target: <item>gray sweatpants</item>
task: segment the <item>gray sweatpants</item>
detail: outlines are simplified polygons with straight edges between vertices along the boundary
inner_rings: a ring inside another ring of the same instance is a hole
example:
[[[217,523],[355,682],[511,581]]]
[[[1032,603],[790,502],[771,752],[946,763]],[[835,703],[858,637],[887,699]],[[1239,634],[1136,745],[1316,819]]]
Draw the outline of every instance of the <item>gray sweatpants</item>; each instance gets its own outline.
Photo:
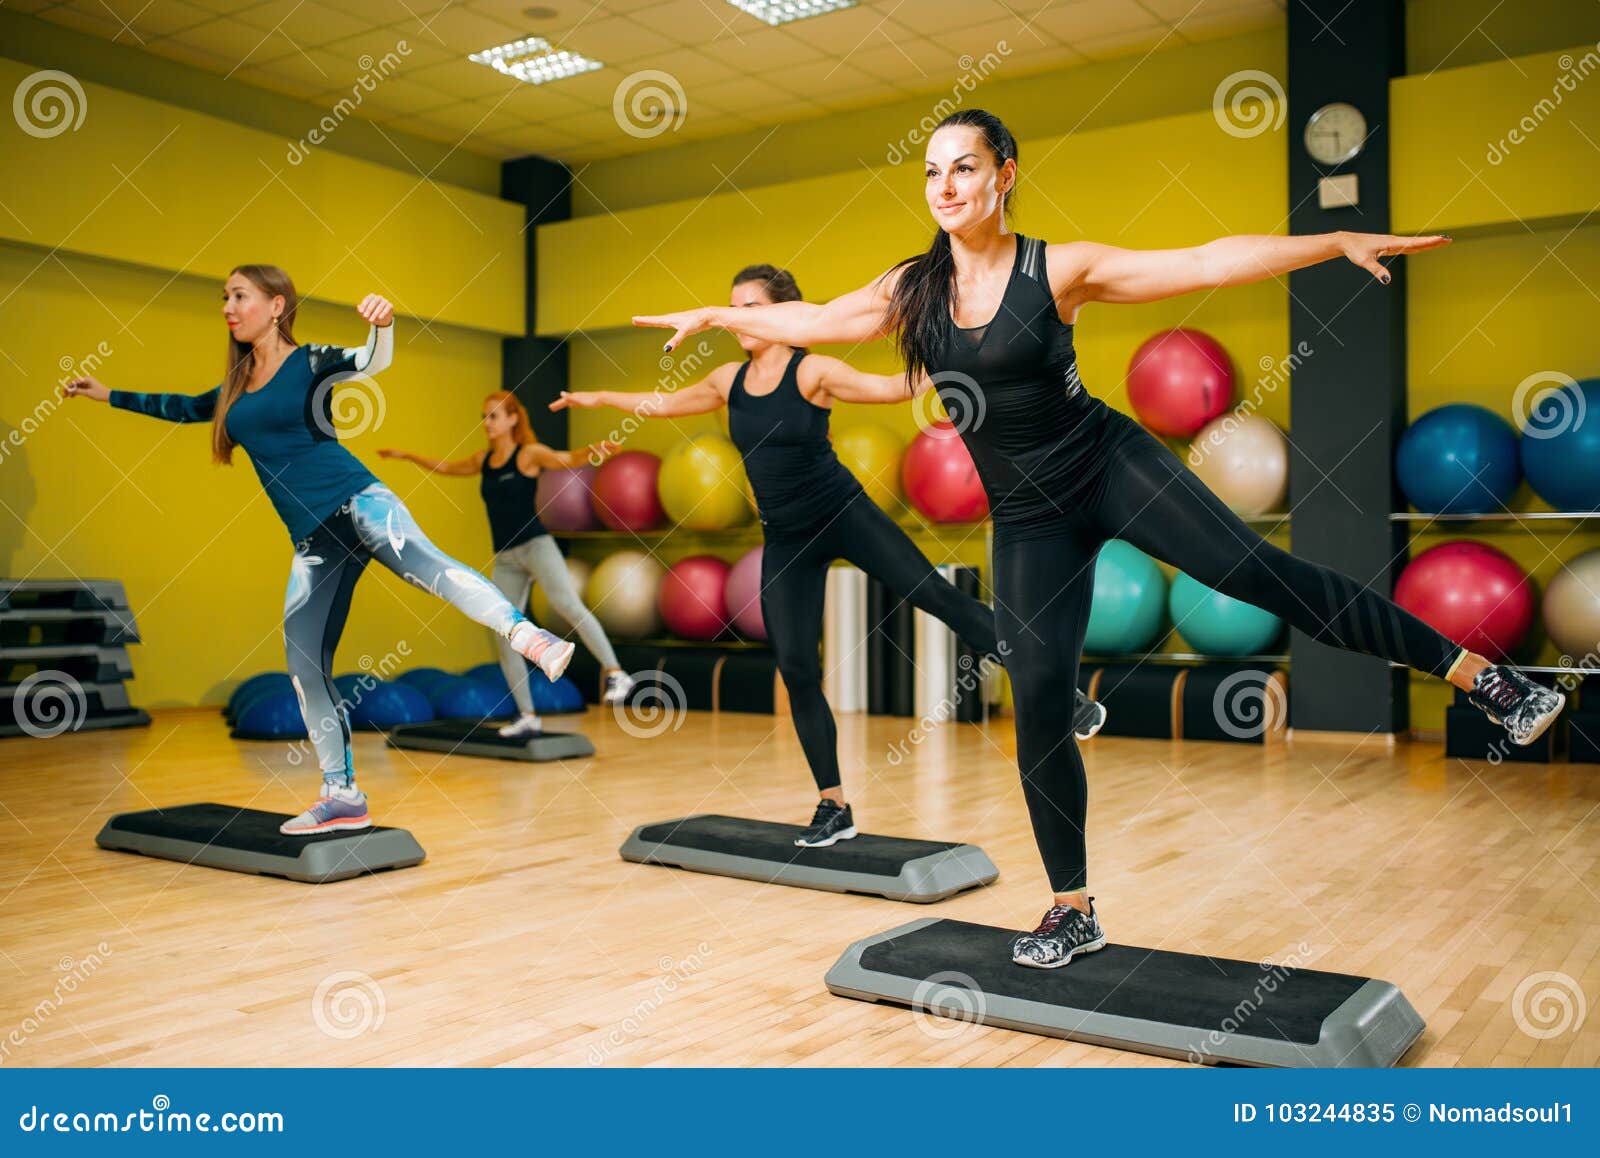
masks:
[[[553,611],[575,627],[584,644],[604,669],[619,668],[619,662],[600,622],[583,603],[572,581],[559,548],[551,536],[545,533],[494,555],[491,580],[517,609],[526,609],[531,583],[536,581],[543,587]],[[527,662],[509,644],[505,638],[497,635],[500,663],[516,704],[522,712],[532,713],[534,709],[528,682]]]

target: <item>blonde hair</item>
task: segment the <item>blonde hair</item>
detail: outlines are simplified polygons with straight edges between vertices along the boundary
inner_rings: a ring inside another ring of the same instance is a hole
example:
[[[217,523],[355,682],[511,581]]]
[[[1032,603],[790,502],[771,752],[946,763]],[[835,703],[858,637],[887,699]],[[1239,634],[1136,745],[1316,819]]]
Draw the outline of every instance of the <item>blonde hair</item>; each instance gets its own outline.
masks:
[[[212,450],[214,462],[225,465],[230,464],[234,443],[226,432],[226,420],[229,409],[243,391],[255,367],[254,346],[229,334],[225,373],[213,419]],[[276,319],[278,335],[292,348],[296,345],[292,332],[298,305],[298,296],[289,275],[276,265],[248,264],[235,267],[228,275],[240,274],[270,298],[282,295],[285,301],[284,312]]]

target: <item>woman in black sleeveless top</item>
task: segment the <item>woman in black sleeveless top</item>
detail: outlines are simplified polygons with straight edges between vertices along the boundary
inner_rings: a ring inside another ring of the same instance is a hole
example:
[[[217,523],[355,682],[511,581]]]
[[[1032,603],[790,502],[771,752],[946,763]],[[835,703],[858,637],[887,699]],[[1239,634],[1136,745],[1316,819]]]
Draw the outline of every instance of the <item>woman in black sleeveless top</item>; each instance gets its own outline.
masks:
[[[728,408],[730,436],[740,452],[756,499],[764,536],[761,588],[763,618],[789,695],[794,724],[821,796],[812,821],[795,844],[820,848],[857,834],[841,785],[834,718],[823,694],[819,654],[826,573],[833,560],[845,559],[884,583],[900,598],[944,621],[980,656],[997,656],[993,612],[946,581],[906,535],[866,494],[853,474],[838,460],[827,435],[832,401],[904,401],[897,376],[868,375],[836,359],[760,339],[740,338],[749,360],[717,367],[705,380],[672,392],[565,392],[551,408],[608,406],[643,416],[676,417]],[[735,277],[730,299],[734,309],[801,299],[790,273],[764,265],[747,267]],[[1104,718],[1103,709],[1085,700],[1075,723],[1081,734],[1092,735]]]
[[[1050,968],[1106,944],[1086,883],[1084,768],[1060,704],[1075,682],[1089,613],[1094,560],[1103,542],[1119,537],[1232,597],[1269,610],[1323,643],[1394,660],[1449,680],[1524,745],[1548,727],[1565,700],[1510,667],[1490,664],[1350,577],[1285,553],[1258,536],[1168,450],[1134,421],[1087,394],[1076,369],[1072,330],[1080,308],[1089,302],[1138,303],[1261,280],[1343,256],[1389,282],[1379,257],[1447,245],[1449,238],[1357,234],[1225,237],[1190,249],[1135,251],[1081,241],[1050,245],[1012,233],[1004,221],[1018,173],[1016,143],[1000,120],[981,110],[962,110],[945,119],[928,142],[925,197],[940,230],[928,252],[902,263],[873,283],[821,306],[795,302],[738,310],[711,307],[633,320],[674,330],[668,351],[686,336],[716,326],[747,337],[799,346],[896,338],[913,390],[936,388],[961,429],[991,501],[997,626],[1014,692],[1018,757],[1026,802],[1055,898],[1041,923],[1012,947],[1016,964]]]

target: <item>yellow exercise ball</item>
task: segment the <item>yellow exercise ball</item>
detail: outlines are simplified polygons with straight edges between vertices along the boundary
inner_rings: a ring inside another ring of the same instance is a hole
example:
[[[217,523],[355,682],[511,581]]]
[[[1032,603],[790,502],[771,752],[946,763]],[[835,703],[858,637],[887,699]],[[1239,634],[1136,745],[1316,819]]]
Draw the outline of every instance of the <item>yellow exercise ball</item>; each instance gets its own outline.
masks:
[[[720,435],[704,433],[678,446],[664,458],[658,480],[658,491],[664,510],[674,522],[688,529],[707,531],[722,530],[747,522],[751,515],[742,460],[733,443]]]
[[[1282,510],[1288,487],[1288,461],[1286,437],[1274,422],[1257,414],[1228,414],[1213,420],[1199,431],[1189,445],[1188,464],[1207,486],[1236,513],[1252,516]]]
[[[892,511],[898,508],[903,498],[901,482],[901,460],[905,448],[899,437],[883,426],[873,423],[860,423],[835,429],[832,433],[832,442],[836,455],[857,479],[873,502],[881,508]]]
[[[659,591],[666,572],[662,564],[645,551],[623,550],[611,554],[593,569],[584,592],[585,601],[609,634],[624,638],[638,638],[657,634],[661,629],[658,603]]]
[[[533,620],[542,627],[563,636],[572,636],[576,630],[575,626],[552,607],[543,583],[536,583],[532,589],[531,608]],[[594,568],[587,561],[567,556],[564,562],[573,587],[581,599]]]

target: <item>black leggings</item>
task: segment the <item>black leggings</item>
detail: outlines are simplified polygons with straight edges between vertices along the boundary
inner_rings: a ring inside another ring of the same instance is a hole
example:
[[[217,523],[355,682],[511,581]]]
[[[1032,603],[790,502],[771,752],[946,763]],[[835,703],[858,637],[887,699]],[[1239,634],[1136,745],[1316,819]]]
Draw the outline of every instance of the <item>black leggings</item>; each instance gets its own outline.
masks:
[[[1225,594],[1271,612],[1322,643],[1397,661],[1438,676],[1445,676],[1465,650],[1394,603],[1338,571],[1294,557],[1258,536],[1163,445],[1125,416],[1115,413],[1099,480],[1043,534],[1023,538],[996,527],[993,567],[997,626],[1013,688],[1018,758],[1027,807],[1053,892],[1064,893],[1086,888],[1086,778],[1066,706],[1075,687],[1090,608],[1096,552],[1107,539],[1120,538]]]
[[[840,786],[834,718],[823,694],[819,650],[827,569],[835,559],[844,559],[883,583],[899,598],[945,622],[971,648],[985,658],[997,655],[995,615],[986,605],[961,593],[942,576],[899,527],[863,493],[857,492],[831,520],[818,527],[796,532],[768,529],[762,561],[762,607],[765,625],[789,694],[794,725],[819,790]],[[1071,720],[1071,695],[1065,715]]]

